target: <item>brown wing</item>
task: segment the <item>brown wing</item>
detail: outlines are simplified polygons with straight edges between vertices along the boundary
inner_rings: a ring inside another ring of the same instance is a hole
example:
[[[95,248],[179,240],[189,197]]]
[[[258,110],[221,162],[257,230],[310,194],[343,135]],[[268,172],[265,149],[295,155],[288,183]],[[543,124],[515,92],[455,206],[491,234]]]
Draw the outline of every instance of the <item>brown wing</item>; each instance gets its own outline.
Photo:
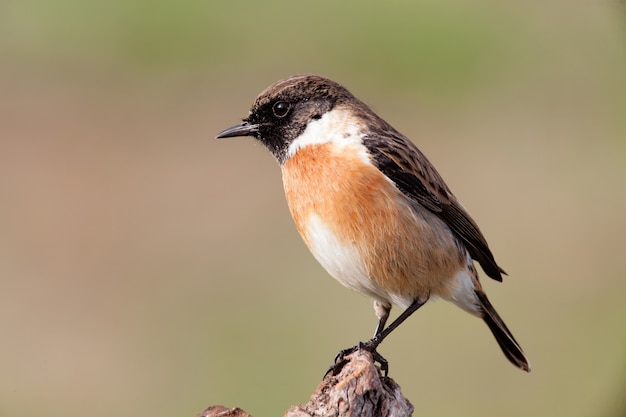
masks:
[[[488,276],[498,281],[502,281],[502,273],[507,274],[497,264],[484,237],[476,224],[467,212],[453,195],[437,171],[420,150],[410,141],[387,124],[387,129],[378,132],[374,135],[364,137],[364,143],[372,156],[375,164],[406,196],[420,204],[434,213],[446,223],[454,234],[467,249],[472,258],[477,261]]]

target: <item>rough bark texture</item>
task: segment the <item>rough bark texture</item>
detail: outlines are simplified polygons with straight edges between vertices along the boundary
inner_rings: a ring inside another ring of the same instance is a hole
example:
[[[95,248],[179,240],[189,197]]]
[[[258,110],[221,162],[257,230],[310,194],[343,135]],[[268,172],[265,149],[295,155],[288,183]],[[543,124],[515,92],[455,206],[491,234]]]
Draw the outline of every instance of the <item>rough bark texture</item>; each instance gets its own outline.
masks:
[[[215,405],[209,407],[197,416],[200,417],[252,417],[252,416],[239,408],[235,408],[229,409],[221,405]]]
[[[402,394],[399,386],[390,378],[381,376],[379,368],[375,366],[372,356],[368,351],[360,350],[346,356],[345,363],[328,373],[312,395],[307,404],[293,406],[285,413],[285,417],[341,417],[345,416],[374,417],[407,417],[412,415],[413,406]],[[211,406],[197,417],[252,417],[238,408],[228,409],[222,406]]]

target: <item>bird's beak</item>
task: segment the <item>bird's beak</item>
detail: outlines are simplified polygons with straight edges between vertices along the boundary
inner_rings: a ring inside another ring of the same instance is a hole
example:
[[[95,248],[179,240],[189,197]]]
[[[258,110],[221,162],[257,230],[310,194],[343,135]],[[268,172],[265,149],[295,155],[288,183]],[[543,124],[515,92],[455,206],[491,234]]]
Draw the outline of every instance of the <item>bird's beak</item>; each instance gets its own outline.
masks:
[[[216,138],[225,138],[247,136],[254,136],[258,133],[258,129],[259,125],[255,124],[250,124],[245,121],[240,124],[231,127],[224,130],[217,135]]]

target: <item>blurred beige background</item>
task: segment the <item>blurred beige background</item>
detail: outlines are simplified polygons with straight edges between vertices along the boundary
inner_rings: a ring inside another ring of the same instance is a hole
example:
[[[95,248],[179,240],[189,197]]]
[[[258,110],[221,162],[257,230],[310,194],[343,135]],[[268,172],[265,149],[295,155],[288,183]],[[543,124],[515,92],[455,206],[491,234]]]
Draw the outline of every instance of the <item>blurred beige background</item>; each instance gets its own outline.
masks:
[[[444,0],[342,3],[157,1],[105,2],[4,0],[0,8],[0,416],[101,417],[114,415],[193,416],[212,403],[241,407],[257,416],[281,415],[292,404],[305,402],[337,351],[369,337],[376,324],[370,300],[342,288],[317,265],[297,236],[284,202],[278,166],[263,148],[249,139],[213,140],[216,133],[244,118],[254,97],[271,82],[295,73],[318,72],[344,84],[422,148],[480,225],[498,260],[510,275],[502,285],[484,278],[488,293],[531,359],[534,371],[527,375],[508,365],[485,325],[445,302],[429,303],[388,339],[380,350],[390,361],[390,373],[416,407],[415,416],[626,416],[626,278],[623,266],[626,228],[626,71],[624,3],[612,1],[507,2]]]

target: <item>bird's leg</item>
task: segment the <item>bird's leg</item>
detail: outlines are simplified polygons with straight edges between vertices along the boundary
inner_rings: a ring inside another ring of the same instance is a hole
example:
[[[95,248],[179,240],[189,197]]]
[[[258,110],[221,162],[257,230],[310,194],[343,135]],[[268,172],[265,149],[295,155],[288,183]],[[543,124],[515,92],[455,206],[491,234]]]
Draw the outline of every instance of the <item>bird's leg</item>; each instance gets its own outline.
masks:
[[[384,357],[377,352],[377,348],[388,335],[417,310],[427,302],[428,298],[422,300],[418,298],[413,301],[411,305],[396,318],[388,327],[381,330],[384,326],[389,314],[391,307],[385,308],[385,304],[378,304],[375,301],[375,309],[377,313],[384,312],[379,317],[379,322],[374,337],[366,342],[360,342],[357,346],[340,351],[335,358],[335,364],[326,372],[325,376],[331,371],[335,376],[348,361],[344,357],[360,349],[363,349],[372,353],[374,360],[380,364],[385,377],[387,376],[389,367],[388,362]],[[380,306],[380,310],[376,309]]]
[[[386,337],[401,324],[411,315],[421,307],[425,304],[428,298],[422,300],[418,298],[413,301],[409,307],[405,310],[387,327],[383,330],[376,333],[374,337],[367,342],[362,344],[362,348],[363,348],[373,353]]]
[[[378,323],[374,335],[374,337],[381,333],[383,331],[391,310],[391,304],[383,302],[375,299],[373,305],[375,313],[378,318]],[[345,364],[344,357],[352,353],[361,348],[362,343],[360,342],[359,344],[353,347],[341,350],[335,357],[335,364],[344,362]]]
[[[382,302],[377,300],[375,300],[373,304],[376,316],[378,317],[378,323],[374,335],[375,336],[382,332],[384,328],[390,313],[391,309],[391,304]]]
[[[425,304],[428,298],[422,300],[418,298],[412,302],[410,306],[397,317],[388,327],[383,330],[377,329],[375,336],[367,342],[359,344],[359,348],[364,349],[372,353],[374,360],[380,364],[385,377],[387,376],[389,367],[388,362],[384,357],[377,352],[377,348],[387,336],[411,315],[422,306]],[[383,319],[386,320],[386,317],[381,317],[380,321],[384,323]],[[389,316],[389,310],[386,315]]]

